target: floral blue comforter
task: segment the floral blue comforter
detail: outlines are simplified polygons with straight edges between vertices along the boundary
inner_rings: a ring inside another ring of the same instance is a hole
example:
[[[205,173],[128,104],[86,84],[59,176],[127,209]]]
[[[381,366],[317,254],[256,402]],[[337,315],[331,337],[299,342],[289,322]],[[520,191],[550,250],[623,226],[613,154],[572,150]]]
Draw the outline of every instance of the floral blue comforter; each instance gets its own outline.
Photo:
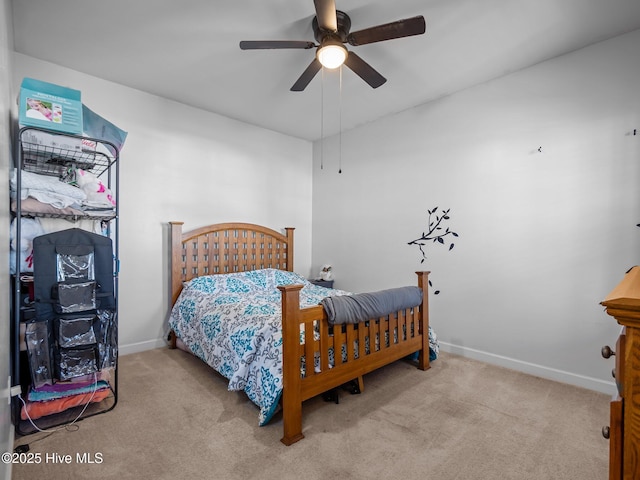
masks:
[[[305,307],[319,304],[322,299],[328,296],[350,294],[344,291],[316,286],[296,273],[272,269],[264,269],[256,271],[199,277],[186,283],[170,315],[169,325],[192,352],[229,380],[228,390],[244,391],[260,409],[259,424],[264,425],[270,420],[276,409],[282,392],[282,348],[281,293],[276,287],[295,283],[305,285],[300,293],[300,306]]]

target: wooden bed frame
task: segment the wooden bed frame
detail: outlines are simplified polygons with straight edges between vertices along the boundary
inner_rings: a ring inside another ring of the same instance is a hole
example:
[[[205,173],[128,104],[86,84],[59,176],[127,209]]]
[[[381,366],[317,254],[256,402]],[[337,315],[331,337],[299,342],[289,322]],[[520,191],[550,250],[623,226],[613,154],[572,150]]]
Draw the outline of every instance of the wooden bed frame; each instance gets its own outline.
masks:
[[[289,285],[278,287],[282,293],[283,357],[283,383],[282,404],[284,436],[281,440],[285,445],[290,445],[302,439],[302,402],[357,378],[362,391],[362,375],[407,356],[418,352],[418,369],[429,370],[428,311],[428,272],[416,272],[418,276],[418,287],[423,290],[422,304],[417,308],[400,311],[386,317],[374,319],[362,323],[331,327],[321,305],[301,309],[299,294],[304,285]],[[225,223],[206,226],[182,233],[183,222],[170,222],[172,251],[171,285],[173,306],[181,292],[183,283],[199,276],[247,271],[265,268],[293,271],[293,228],[285,228],[286,235],[262,226],[245,223]],[[301,357],[311,358],[320,357],[320,373],[308,367],[303,378],[300,369]],[[329,369],[329,350],[334,348],[337,353],[346,342],[347,356],[335,355],[334,366]],[[305,326],[305,344],[300,343],[301,324]],[[170,346],[175,349],[175,333],[170,333]],[[380,341],[371,341],[369,350],[365,351],[366,337]],[[313,334],[314,328],[320,332],[319,340],[315,340]]]

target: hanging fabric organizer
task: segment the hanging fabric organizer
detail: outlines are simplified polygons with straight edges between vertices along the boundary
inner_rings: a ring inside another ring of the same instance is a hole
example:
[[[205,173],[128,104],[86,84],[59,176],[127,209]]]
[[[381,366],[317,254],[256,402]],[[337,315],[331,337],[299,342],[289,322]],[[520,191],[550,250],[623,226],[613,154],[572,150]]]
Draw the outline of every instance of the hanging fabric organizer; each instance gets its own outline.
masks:
[[[105,369],[114,367],[117,355],[116,328],[116,301],[114,293],[113,250],[110,238],[75,228],[36,237],[34,241],[34,293],[36,318],[30,323],[34,331],[27,344],[33,381],[36,388],[48,383],[71,380],[77,377],[95,374]],[[43,367],[48,357],[49,367]]]

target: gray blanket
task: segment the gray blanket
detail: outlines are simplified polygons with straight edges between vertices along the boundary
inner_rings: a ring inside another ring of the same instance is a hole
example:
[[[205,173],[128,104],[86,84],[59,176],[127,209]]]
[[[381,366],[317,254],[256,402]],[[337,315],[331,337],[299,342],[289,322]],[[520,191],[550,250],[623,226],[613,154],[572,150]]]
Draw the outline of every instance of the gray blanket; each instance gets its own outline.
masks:
[[[330,324],[356,323],[385,316],[400,310],[415,307],[422,302],[422,290],[414,286],[408,286],[367,293],[328,297],[324,298],[321,302],[326,313]]]

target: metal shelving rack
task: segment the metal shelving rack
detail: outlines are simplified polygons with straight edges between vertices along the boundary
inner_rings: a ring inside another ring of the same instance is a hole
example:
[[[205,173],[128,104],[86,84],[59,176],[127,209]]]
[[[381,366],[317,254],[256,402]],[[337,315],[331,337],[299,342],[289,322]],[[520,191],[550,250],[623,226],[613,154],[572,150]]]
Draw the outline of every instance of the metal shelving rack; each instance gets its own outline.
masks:
[[[33,127],[24,127],[19,130],[16,148],[16,185],[15,206],[12,210],[13,217],[41,217],[65,219],[75,222],[84,219],[102,221],[104,233],[112,239],[114,251],[114,285],[116,320],[118,308],[119,235],[119,152],[115,145],[107,141]],[[69,215],[54,213],[23,212],[20,192],[22,191],[22,172],[29,172],[61,178],[65,176],[72,167],[80,168],[94,174],[114,193],[116,205],[112,212],[90,213],[83,215]],[[12,278],[13,291],[11,309],[11,340],[12,360],[11,369],[13,386],[20,386],[24,399],[30,383],[30,374],[26,352],[20,350],[20,323],[29,317],[28,290],[29,277],[33,278],[31,273],[21,272],[20,249],[15,250],[16,271]],[[12,415],[17,434],[26,435],[86,418],[113,409],[117,402],[117,364],[110,382],[111,394],[101,402],[69,408],[63,412],[43,417],[34,422],[37,428],[28,420],[21,420],[20,413],[23,404],[18,397],[12,397]],[[16,221],[15,230],[16,245],[20,245],[21,234],[20,221]]]

